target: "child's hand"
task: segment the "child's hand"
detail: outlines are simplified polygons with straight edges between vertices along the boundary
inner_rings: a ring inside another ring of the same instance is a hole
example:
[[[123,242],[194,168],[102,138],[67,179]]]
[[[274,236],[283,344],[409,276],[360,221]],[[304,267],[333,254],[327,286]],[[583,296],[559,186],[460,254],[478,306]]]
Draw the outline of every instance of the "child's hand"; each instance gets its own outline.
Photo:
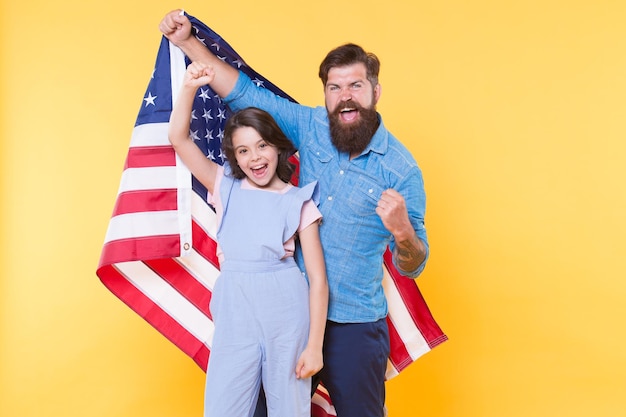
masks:
[[[296,366],[296,377],[299,379],[311,377],[321,370],[323,366],[323,358],[322,353],[320,349],[312,349],[307,346],[300,356]]]
[[[191,87],[196,89],[200,87],[208,84],[214,80],[215,74],[212,66],[201,62],[192,62],[187,68],[184,78],[183,82],[185,87]]]

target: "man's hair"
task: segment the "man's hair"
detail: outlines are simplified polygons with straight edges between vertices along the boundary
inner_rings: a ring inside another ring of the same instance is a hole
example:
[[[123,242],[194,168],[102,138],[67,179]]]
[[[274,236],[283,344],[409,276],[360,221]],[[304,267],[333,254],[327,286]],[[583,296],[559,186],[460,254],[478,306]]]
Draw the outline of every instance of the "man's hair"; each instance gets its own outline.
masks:
[[[343,67],[358,63],[363,63],[367,71],[367,78],[374,88],[378,83],[378,76],[380,68],[380,62],[377,56],[371,52],[367,52],[361,47],[355,44],[349,43],[338,47],[330,51],[320,65],[319,72],[319,76],[322,81],[324,86],[326,86],[329,71],[333,68],[339,67]]]
[[[276,147],[278,151],[278,163],[276,172],[279,178],[285,182],[290,182],[296,166],[288,160],[295,152],[294,146],[277,124],[273,117],[265,111],[254,107],[250,107],[241,110],[232,115],[227,121],[225,127],[222,148],[230,165],[233,177],[237,179],[242,179],[246,177],[245,173],[237,164],[232,138],[235,131],[239,128],[246,127],[250,127],[257,131],[264,141],[270,145]]]

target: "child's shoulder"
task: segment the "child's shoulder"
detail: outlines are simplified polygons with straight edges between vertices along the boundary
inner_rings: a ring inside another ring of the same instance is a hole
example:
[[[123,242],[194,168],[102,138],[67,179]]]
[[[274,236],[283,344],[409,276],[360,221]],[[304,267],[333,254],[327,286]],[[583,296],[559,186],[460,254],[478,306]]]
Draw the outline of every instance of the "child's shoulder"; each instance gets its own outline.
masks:
[[[298,187],[294,187],[298,195],[301,199],[307,200],[312,199],[317,203],[319,199],[319,192],[317,180],[312,182],[304,185],[299,185]]]

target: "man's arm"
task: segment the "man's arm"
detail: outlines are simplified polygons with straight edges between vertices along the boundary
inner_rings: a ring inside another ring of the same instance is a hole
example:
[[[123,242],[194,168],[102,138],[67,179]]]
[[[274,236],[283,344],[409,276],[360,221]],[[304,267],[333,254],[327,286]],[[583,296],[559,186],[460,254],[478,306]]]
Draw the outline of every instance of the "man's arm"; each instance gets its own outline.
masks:
[[[393,235],[396,243],[393,253],[396,265],[400,271],[406,274],[411,273],[416,270],[425,260],[427,253],[426,245],[417,235],[409,219],[408,213],[404,199],[401,194],[392,189],[384,191],[378,203],[376,210],[384,225]]]
[[[426,257],[426,249],[424,243],[417,236],[415,232],[411,229],[413,235],[404,240],[399,240],[396,236],[396,247],[394,248],[393,255],[396,260],[396,265],[401,272],[408,274],[412,271],[415,271],[422,263]]]
[[[174,10],[165,15],[159,25],[159,29],[172,43],[180,48],[191,61],[200,62],[213,67],[215,74],[215,78],[210,84],[211,88],[222,98],[226,97],[233,89],[237,81],[239,74],[238,70],[224,62],[215,55],[191,33],[191,23],[181,10]]]

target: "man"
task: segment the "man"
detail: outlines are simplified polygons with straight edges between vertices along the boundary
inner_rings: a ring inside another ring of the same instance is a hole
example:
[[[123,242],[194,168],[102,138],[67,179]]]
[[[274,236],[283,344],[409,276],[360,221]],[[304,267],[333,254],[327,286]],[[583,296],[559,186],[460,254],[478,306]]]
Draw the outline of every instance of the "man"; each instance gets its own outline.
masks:
[[[376,106],[381,94],[381,87],[378,82],[379,62],[376,56],[353,44],[344,45],[330,51],[320,66],[319,74],[324,86],[325,106],[313,108],[293,103],[255,85],[247,76],[216,57],[192,34],[190,22],[178,9],[167,14],[160,23],[160,30],[171,42],[180,47],[191,60],[203,62],[213,67],[216,75],[211,87],[233,111],[250,106],[262,108],[271,114],[299,151],[301,183],[319,181],[320,197],[319,209],[324,214],[320,232],[326,263],[330,294],[327,328],[324,343],[324,367],[318,376],[328,390],[339,417],[382,417],[384,413],[385,389],[384,384],[389,348],[389,339],[386,321],[387,306],[381,282],[383,277],[383,252],[390,246],[396,268],[406,276],[415,278],[423,271],[428,255],[428,246],[424,224],[425,196],[421,171],[407,149],[385,128]]]

